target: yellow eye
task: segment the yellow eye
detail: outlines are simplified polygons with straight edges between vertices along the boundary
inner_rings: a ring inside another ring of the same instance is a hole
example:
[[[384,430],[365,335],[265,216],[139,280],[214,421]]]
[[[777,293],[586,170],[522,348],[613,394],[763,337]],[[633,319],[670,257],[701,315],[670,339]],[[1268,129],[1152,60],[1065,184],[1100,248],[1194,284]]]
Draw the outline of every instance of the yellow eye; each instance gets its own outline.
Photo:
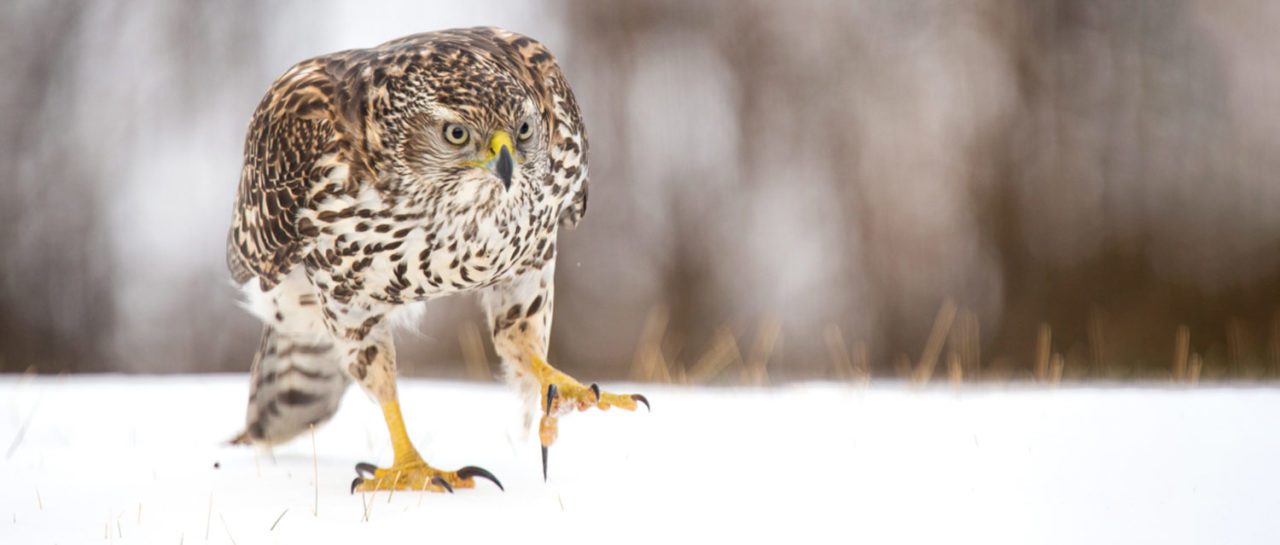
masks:
[[[520,126],[517,136],[519,140],[522,141],[528,140],[533,134],[533,128],[532,124],[527,121]]]
[[[469,131],[461,125],[457,124],[447,124],[444,128],[443,133],[446,140],[452,144],[460,146],[466,143],[469,137]]]

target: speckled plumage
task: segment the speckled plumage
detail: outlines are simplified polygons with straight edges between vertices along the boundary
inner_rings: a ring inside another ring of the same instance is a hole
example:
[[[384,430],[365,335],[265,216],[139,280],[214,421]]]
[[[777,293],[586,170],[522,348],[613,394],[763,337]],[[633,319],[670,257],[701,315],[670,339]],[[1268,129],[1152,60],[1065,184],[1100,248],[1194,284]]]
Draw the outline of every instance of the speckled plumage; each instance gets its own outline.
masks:
[[[532,401],[537,395],[537,382],[530,376],[527,353],[545,359],[553,306],[553,281],[558,227],[576,225],[585,212],[587,200],[587,140],[575,98],[553,57],[541,44],[524,36],[491,27],[416,34],[369,49],[344,51],[300,62],[277,79],[259,105],[248,130],[244,162],[227,249],[228,266],[254,312],[267,324],[253,368],[253,386],[243,442],[273,443],[286,440],[331,416],[348,381],[355,380],[380,401],[394,399],[394,349],[387,316],[405,305],[457,292],[479,292],[490,319],[495,346],[510,375]],[[533,134],[513,144],[514,170],[507,186],[497,172],[480,164],[499,131],[514,135],[528,122]],[[463,146],[444,139],[445,126],[464,125],[471,134]]]

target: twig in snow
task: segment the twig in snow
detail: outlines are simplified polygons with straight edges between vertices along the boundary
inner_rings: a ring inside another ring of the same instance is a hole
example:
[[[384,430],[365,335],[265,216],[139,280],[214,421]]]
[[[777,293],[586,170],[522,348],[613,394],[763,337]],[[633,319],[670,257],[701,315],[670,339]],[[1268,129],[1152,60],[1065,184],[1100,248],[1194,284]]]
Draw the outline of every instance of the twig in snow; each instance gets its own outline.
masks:
[[[209,497],[208,507],[206,521],[206,530],[205,541],[208,542],[211,523],[212,504],[213,500],[213,494],[211,493]]]
[[[236,541],[232,535],[230,531],[229,526],[226,521],[221,512],[219,516],[223,523],[224,527],[229,539],[232,543],[232,545],[236,545]]]
[[[421,507],[422,500],[425,495],[426,490],[429,483],[429,480],[424,480],[422,487],[419,492],[418,498],[419,496],[418,507]],[[509,434],[508,437],[509,439]]]
[[[315,438],[315,425],[311,423],[310,428],[313,450],[313,475],[314,493],[313,516],[318,517],[318,462]]]
[[[287,507],[275,520],[269,529],[269,531],[273,531],[288,511]]]
[[[390,490],[389,491],[387,503],[390,504],[394,495],[396,488],[401,477],[401,471],[398,470]]]
[[[23,422],[11,443],[6,453],[5,459],[9,460],[23,440],[29,425],[39,405],[39,400],[36,401],[27,417]]]
[[[373,501],[372,497],[376,496],[376,490],[368,495],[362,494],[362,504],[364,511],[363,522],[369,522],[371,509]]]

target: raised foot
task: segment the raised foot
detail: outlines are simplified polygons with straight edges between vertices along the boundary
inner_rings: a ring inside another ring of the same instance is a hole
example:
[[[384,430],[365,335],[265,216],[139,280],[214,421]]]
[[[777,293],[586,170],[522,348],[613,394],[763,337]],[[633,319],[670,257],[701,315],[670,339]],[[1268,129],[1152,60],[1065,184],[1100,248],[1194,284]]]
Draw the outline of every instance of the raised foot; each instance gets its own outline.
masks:
[[[616,394],[602,391],[596,383],[586,386],[570,379],[562,384],[552,383],[544,385],[544,395],[542,401],[544,414],[540,421],[539,432],[544,480],[547,478],[547,467],[548,449],[554,442],[558,435],[558,418],[574,410],[585,411],[593,407],[603,410],[617,407],[630,411],[636,410],[639,403],[643,403],[647,410],[651,410],[646,396],[638,394]]]
[[[467,466],[454,471],[445,471],[433,468],[420,460],[387,468],[379,468],[367,463],[356,464],[357,477],[352,481],[351,492],[368,492],[386,490],[409,490],[453,493],[456,488],[473,488],[477,477],[492,481],[500,490],[506,490],[494,475],[485,469],[474,466]]]

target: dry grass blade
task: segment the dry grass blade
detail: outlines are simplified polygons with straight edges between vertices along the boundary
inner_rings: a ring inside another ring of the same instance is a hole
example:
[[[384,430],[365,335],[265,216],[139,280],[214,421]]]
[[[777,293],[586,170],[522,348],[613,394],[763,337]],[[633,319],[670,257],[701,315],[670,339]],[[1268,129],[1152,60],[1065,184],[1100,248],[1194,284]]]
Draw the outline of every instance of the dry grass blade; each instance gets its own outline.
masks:
[[[854,370],[863,382],[870,382],[870,373],[869,350],[866,343],[860,341],[856,343],[854,353]]]
[[[1175,348],[1173,368],[1173,380],[1176,382],[1183,382],[1187,380],[1187,371],[1189,352],[1189,328],[1184,325],[1177,327],[1175,338]]]
[[[1048,380],[1049,376],[1049,366],[1051,353],[1052,337],[1051,327],[1047,324],[1041,324],[1038,331],[1037,342],[1035,372],[1035,377],[1037,381],[1043,382]]]
[[[209,497],[208,507],[206,519],[206,528],[205,541],[208,542],[211,525],[211,519],[213,499],[213,494],[211,493]]]
[[[911,376],[913,382],[920,384],[926,384],[931,377],[935,368],[946,338],[958,309],[952,300],[948,299],[943,304],[939,310],[919,362]]]
[[[712,346],[702,355],[688,371],[687,376],[689,382],[695,384],[704,384],[713,380],[736,361],[741,362],[741,355],[736,338],[728,327],[720,327],[716,332],[712,342]]]
[[[473,322],[467,322],[461,326],[458,334],[460,347],[462,351],[468,374],[473,380],[482,381],[488,381],[492,379],[492,375],[486,355],[482,337],[479,329]]]
[[[773,351],[780,338],[781,326],[776,320],[767,319],[762,321],[758,329],[757,334],[743,372],[742,379],[744,383],[757,386],[766,384],[769,379],[767,369],[768,362]]]
[[[318,517],[318,461],[315,436],[315,425],[311,423],[310,428],[311,441],[313,448],[313,478],[314,492],[313,515],[314,516]]]
[[[910,357],[904,353],[900,353],[893,359],[893,366],[896,376],[903,379],[910,379],[914,372],[912,368]]]
[[[1194,354],[1190,357],[1188,371],[1188,383],[1192,385],[1197,385],[1201,374],[1202,366],[1202,360],[1199,354]]]
[[[23,440],[30,424],[34,417],[36,410],[39,406],[39,399],[38,398],[31,410],[22,423],[10,444],[6,452],[5,459],[10,459]]]
[[[658,376],[660,370],[668,382],[670,376],[662,352],[661,344],[667,327],[669,316],[668,309],[663,305],[655,305],[647,316],[638,341],[637,348],[631,371],[631,379],[635,381],[654,381]]]
[[[364,509],[363,518],[363,522],[369,522],[373,503],[373,497],[376,496],[376,489],[373,493],[367,494],[362,493],[361,501]]]
[[[388,493],[388,498],[387,503],[390,504],[394,496],[394,492],[397,490],[399,481],[402,477],[402,471],[397,470],[395,477]]]
[[[274,530],[282,519],[287,514],[288,510],[287,507],[275,520],[269,529],[269,532]]]
[[[1277,312],[1272,320],[1268,340],[1269,363],[1268,376],[1275,379],[1280,373],[1280,312]]]
[[[1240,319],[1231,319],[1226,326],[1226,337],[1228,349],[1230,372],[1232,375],[1239,376],[1243,371],[1245,367],[1249,352],[1246,339],[1245,325]]]
[[[841,330],[838,326],[831,324],[824,330],[824,339],[828,347],[836,379],[842,381],[849,381],[853,380],[855,373],[848,348]]]
[[[1061,383],[1065,366],[1065,360],[1062,354],[1056,354],[1055,352],[1050,361],[1050,373],[1049,382],[1054,385]]]
[[[959,352],[955,350],[949,350],[947,359],[949,380],[953,386],[958,387],[962,385],[963,381],[963,369]]]
[[[978,317],[972,310],[962,309],[958,313],[953,332],[960,352],[962,368],[971,379],[978,377],[981,370],[981,351],[980,328]]]
[[[227,522],[221,513],[219,516],[224,526],[224,530],[226,531],[228,537],[232,544],[232,545],[236,545],[236,541],[231,533],[229,526]]]
[[[1105,344],[1104,328],[1106,317],[1102,310],[1095,307],[1091,313],[1087,328],[1088,332],[1089,346],[1092,356],[1090,363],[1091,368],[1088,376],[1096,377],[1100,376],[1105,368],[1108,357]]]

